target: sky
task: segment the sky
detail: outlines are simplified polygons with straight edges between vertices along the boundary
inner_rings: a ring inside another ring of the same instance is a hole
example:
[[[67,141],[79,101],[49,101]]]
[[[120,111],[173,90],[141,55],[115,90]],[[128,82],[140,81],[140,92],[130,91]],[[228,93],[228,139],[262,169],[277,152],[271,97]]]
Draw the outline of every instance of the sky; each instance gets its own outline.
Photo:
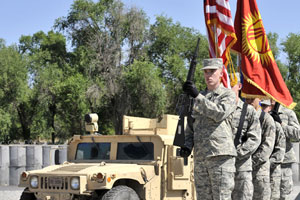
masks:
[[[47,32],[51,30],[56,19],[67,15],[70,10],[73,0],[1,0],[0,5],[0,37],[6,41],[6,45],[17,44],[21,35],[32,35],[39,31]],[[178,22],[183,26],[194,28],[204,34],[206,34],[203,10],[203,0],[122,0],[127,7],[134,6],[143,9],[153,24],[155,20],[155,16],[162,14],[173,19],[173,22]],[[299,10],[300,4],[300,0],[289,0],[285,1],[279,0],[257,0],[258,7],[260,11],[266,32],[274,32],[278,34],[280,43],[290,32],[300,34],[300,14]],[[230,0],[231,8],[233,19],[235,15],[236,5],[237,0]]]

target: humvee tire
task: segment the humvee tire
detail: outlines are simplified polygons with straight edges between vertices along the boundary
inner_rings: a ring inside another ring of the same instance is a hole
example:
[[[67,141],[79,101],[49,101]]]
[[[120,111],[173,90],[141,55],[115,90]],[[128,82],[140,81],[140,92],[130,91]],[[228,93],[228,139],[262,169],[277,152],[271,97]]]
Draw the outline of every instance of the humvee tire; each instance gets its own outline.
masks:
[[[135,191],[131,188],[123,185],[119,185],[119,186],[114,187],[105,193],[103,197],[102,196],[102,200],[138,200],[140,199]]]
[[[25,192],[28,191],[28,188],[25,188],[21,195],[20,200],[36,200],[36,198],[34,194],[33,193],[29,193]]]

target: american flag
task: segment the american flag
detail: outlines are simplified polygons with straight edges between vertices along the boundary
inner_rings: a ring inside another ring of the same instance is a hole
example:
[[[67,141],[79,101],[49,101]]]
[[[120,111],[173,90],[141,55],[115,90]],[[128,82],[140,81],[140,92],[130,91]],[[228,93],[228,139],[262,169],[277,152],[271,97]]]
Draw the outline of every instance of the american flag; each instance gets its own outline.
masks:
[[[204,11],[207,30],[208,39],[209,43],[209,53],[211,58],[219,57],[223,59],[223,73],[222,82],[225,87],[230,87],[230,80],[228,76],[227,67],[230,59],[230,49],[237,39],[236,38],[233,21],[231,15],[229,0],[204,0]],[[217,38],[217,43],[216,41]]]

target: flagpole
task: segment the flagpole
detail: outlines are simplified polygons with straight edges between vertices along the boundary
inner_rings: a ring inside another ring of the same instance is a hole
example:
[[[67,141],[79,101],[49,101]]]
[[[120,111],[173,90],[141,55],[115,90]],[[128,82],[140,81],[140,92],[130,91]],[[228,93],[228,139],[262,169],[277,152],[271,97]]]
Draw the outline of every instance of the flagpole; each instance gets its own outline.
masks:
[[[218,46],[218,41],[217,28],[215,23],[214,25],[214,29],[215,43],[215,53],[217,59],[219,57]]]

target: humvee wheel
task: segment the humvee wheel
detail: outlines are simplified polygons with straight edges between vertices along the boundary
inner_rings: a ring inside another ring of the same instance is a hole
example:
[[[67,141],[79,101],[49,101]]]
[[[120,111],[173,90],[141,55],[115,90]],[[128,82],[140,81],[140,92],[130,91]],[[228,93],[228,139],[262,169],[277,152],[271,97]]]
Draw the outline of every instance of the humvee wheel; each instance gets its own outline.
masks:
[[[107,192],[106,192],[102,198],[102,200],[139,200],[139,198],[136,192],[131,188],[123,185],[119,185],[119,186],[114,187]]]
[[[36,200],[36,198],[34,194],[32,193],[27,193],[28,189],[29,188],[25,188],[21,195],[20,200]]]

